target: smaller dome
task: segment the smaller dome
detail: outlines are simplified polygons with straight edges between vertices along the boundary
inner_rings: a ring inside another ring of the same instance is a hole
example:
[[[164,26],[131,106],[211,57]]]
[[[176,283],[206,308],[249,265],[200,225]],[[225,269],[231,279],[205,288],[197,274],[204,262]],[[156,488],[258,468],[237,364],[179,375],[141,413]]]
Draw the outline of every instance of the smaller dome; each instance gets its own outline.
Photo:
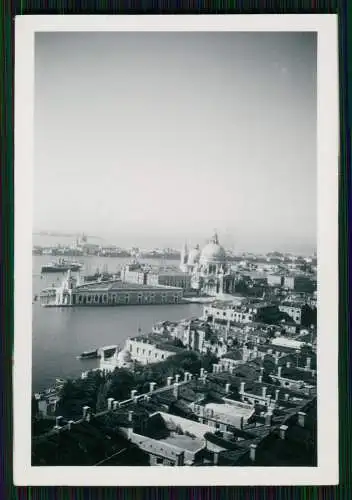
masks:
[[[122,363],[126,363],[131,362],[131,355],[129,351],[127,350],[123,350],[118,353],[117,358],[118,362]]]
[[[193,265],[199,262],[200,256],[200,252],[199,245],[198,245],[190,251],[188,258],[188,263],[189,265]]]

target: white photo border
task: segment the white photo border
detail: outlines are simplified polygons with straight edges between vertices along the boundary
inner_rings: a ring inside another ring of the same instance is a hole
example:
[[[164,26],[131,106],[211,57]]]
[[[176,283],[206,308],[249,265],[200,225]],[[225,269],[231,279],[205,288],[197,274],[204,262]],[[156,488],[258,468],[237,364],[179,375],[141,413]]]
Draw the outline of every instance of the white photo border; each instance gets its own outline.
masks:
[[[257,485],[332,485],[338,483],[338,224],[339,121],[338,104],[338,53],[337,16],[329,14],[299,15],[194,15],[130,16],[126,15],[96,16],[30,15],[15,17],[15,239],[14,366],[13,370],[14,418],[14,482],[16,486],[166,486]],[[318,53],[317,58],[318,108],[318,159],[317,166],[318,197],[317,206],[318,220],[317,239],[318,275],[318,467],[164,467],[42,467],[32,467],[31,462],[32,323],[32,248],[34,108],[34,38],[37,31],[188,31],[297,32],[312,31],[317,33]]]

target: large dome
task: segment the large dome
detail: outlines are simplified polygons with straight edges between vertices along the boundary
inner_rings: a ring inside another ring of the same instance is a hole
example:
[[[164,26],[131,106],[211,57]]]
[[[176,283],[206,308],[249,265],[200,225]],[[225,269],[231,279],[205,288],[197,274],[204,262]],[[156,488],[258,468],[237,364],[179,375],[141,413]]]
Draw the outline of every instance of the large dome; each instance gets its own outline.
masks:
[[[127,350],[123,350],[119,352],[117,358],[120,363],[127,363],[131,362],[131,355],[129,351]]]
[[[211,241],[204,247],[201,253],[200,262],[201,264],[212,263],[225,263],[226,259],[226,253],[223,247],[219,244],[217,235],[215,234]]]

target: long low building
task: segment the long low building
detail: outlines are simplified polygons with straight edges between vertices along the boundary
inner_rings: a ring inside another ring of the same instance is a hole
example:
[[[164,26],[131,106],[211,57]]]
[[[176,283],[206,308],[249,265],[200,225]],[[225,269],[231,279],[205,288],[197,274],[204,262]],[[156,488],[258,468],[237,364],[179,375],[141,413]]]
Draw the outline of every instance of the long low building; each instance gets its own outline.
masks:
[[[87,283],[81,284],[73,279],[69,273],[60,287],[55,288],[51,288],[49,292],[41,294],[41,302],[44,307],[100,306],[135,305],[168,304],[175,304],[180,303],[183,296],[183,288],[158,285],[157,286],[149,285],[126,283],[122,281],[98,282]]]

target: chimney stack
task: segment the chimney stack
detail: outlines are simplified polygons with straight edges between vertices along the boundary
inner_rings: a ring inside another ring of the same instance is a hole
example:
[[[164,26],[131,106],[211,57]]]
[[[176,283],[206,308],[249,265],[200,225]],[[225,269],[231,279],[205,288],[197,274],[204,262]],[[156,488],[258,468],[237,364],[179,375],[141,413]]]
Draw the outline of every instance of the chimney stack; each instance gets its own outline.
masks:
[[[110,410],[112,409],[112,405],[113,405],[114,398],[108,398],[107,401],[107,409]]]
[[[260,368],[260,375],[263,375],[264,371],[264,367],[262,365]]]
[[[167,376],[167,386],[170,386],[172,382],[173,377],[169,376],[168,378]]]
[[[180,376],[181,375],[177,374],[175,376],[175,382],[178,383],[179,382]]]
[[[61,426],[63,418],[62,416],[57,416],[55,422],[56,422],[55,427],[55,429],[59,429]]]
[[[133,411],[129,410],[131,411],[128,411],[128,421],[131,422],[133,421]]]
[[[130,396],[130,400],[131,399],[135,400],[135,395],[137,394],[137,390],[133,389],[135,390],[131,390]]]
[[[204,375],[204,368],[200,368],[200,377],[202,378]]]
[[[113,401],[113,410],[117,410],[117,409],[119,406],[119,402],[117,401]]]
[[[271,426],[272,420],[272,412],[270,411],[268,411],[265,416],[265,425],[267,426]]]
[[[227,394],[230,393],[230,389],[231,385],[230,383],[226,383],[225,390]]]
[[[240,394],[243,394],[245,389],[245,382],[241,382],[240,387]]]
[[[285,401],[288,401],[289,399],[289,394],[287,393],[286,392],[284,398],[285,396]]]
[[[290,368],[291,366],[291,362],[287,362],[286,365],[287,368]]]
[[[218,465],[219,456],[219,452],[214,452],[213,457],[213,463],[214,465]]]
[[[155,388],[156,384],[155,382],[150,382],[149,385],[149,392],[153,392]]]
[[[183,451],[177,454],[176,463],[177,466],[183,466],[184,464],[184,455],[185,455]]]
[[[255,444],[250,444],[249,449],[250,447],[250,459],[253,463],[255,461],[256,455],[256,451],[257,445]]]
[[[311,357],[307,357],[306,360],[306,366],[305,368],[306,370],[310,370],[311,366]]]
[[[259,383],[262,383],[262,377],[263,379],[262,375],[259,375],[258,380]]]
[[[286,425],[281,425],[279,429],[280,437],[283,441],[286,437],[286,432],[288,428],[288,426]]]
[[[302,427],[306,426],[305,425],[305,421],[306,413],[304,412],[298,412],[298,425]]]
[[[72,421],[71,419],[68,423],[68,430],[71,430],[72,426],[74,423],[73,419]]]
[[[277,370],[277,375],[280,379],[281,377],[282,368],[280,365]]]
[[[175,382],[173,385],[173,394],[176,399],[178,398],[179,394],[179,383]]]
[[[262,397],[265,398],[266,397],[267,387],[262,387]]]
[[[88,406],[84,406],[83,409],[83,420],[85,420],[89,422],[91,417],[91,408]]]

